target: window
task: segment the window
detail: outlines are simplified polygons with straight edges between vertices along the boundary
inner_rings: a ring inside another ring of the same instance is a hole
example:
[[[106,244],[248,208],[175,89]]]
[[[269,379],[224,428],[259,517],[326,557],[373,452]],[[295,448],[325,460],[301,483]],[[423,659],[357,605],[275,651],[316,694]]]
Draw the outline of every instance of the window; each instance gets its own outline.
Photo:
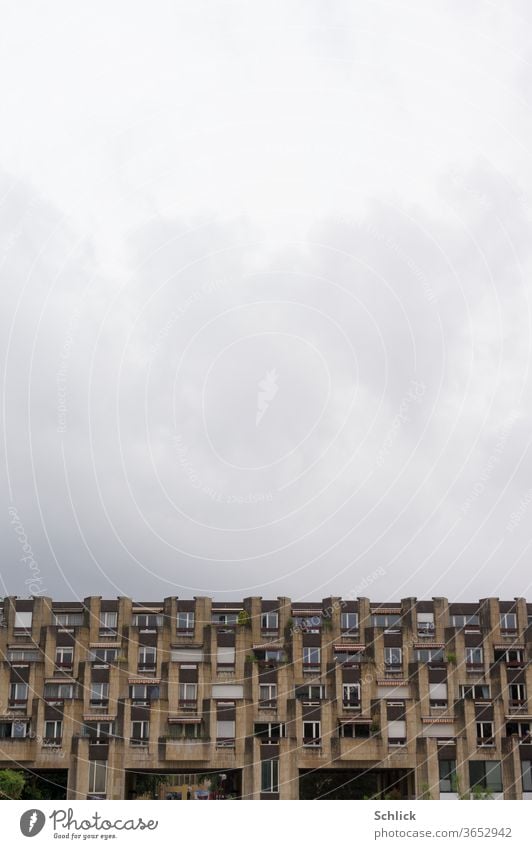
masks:
[[[318,701],[325,698],[325,685],[306,685],[301,687],[297,687],[295,693],[296,698],[306,701]]]
[[[341,722],[339,726],[339,737],[344,738],[361,738],[368,739],[371,735],[370,723],[362,722],[357,723],[351,722]]]
[[[272,631],[277,632],[279,627],[279,617],[278,612],[269,612],[261,614],[261,631]]]
[[[429,697],[430,707],[435,708],[446,708],[448,704],[448,699],[447,682],[439,682],[437,683],[429,683]]]
[[[92,682],[90,692],[90,704],[94,706],[102,706],[107,705],[109,693],[109,683],[105,682]]]
[[[177,632],[188,631],[193,631],[195,624],[195,613],[191,611],[180,611],[177,615]]]
[[[456,772],[456,760],[439,760],[439,787],[440,793],[447,793],[456,792],[457,785]]]
[[[402,649],[398,647],[385,647],[384,652],[384,656],[385,666],[390,667],[402,667]]]
[[[334,659],[337,664],[340,664],[346,667],[351,667],[358,666],[361,662],[363,653],[359,651],[355,652],[356,651],[341,650],[343,651],[334,651]]]
[[[198,739],[202,738],[202,726],[200,722],[195,723],[172,723],[170,726],[170,732],[169,737],[172,739],[186,740],[193,739]]]
[[[28,684],[21,682],[14,682],[10,684],[9,695],[9,704],[15,706],[18,704],[26,704],[28,697]]]
[[[505,613],[500,615],[500,628],[501,632],[507,632],[515,633],[517,630],[517,617],[516,613]]]
[[[522,782],[523,792],[532,793],[532,761],[528,760],[521,762]]]
[[[146,704],[153,700],[159,699],[159,686],[157,685],[131,684],[129,690],[132,701],[138,704]]]
[[[477,745],[482,746],[494,746],[493,727],[493,722],[480,721],[476,723]]]
[[[294,631],[298,632],[299,631],[305,633],[320,633],[322,622],[322,616],[317,614],[315,616],[305,617],[295,615],[293,618],[293,625]]]
[[[98,667],[107,667],[110,663],[114,663],[117,659],[118,653],[116,648],[104,649],[100,648],[90,652],[88,656],[88,660]]]
[[[39,651],[31,650],[16,649],[14,650],[8,650],[7,655],[7,660],[14,665],[20,663],[25,664],[29,662],[37,662],[42,659],[42,657]]]
[[[47,720],[44,725],[44,737],[43,741],[44,745],[57,745],[61,743],[62,737],[62,732],[63,724],[61,720]]]
[[[378,628],[384,628],[386,632],[391,633],[399,632],[401,627],[401,614],[388,614],[384,615],[380,614],[373,614],[371,618],[373,627]]]
[[[255,723],[254,732],[255,736],[259,738],[262,743],[277,743],[279,739],[285,736],[285,727],[283,723]]]
[[[218,747],[224,747],[233,748],[235,744],[235,720],[217,720],[216,725],[216,743]]]
[[[5,722],[0,722],[0,739],[16,738],[19,739],[28,737],[29,727],[29,723],[25,721],[18,721]]]
[[[530,722],[523,722],[516,721],[506,723],[506,736],[513,736],[515,735],[519,737],[521,743],[531,743],[530,728]]]
[[[99,628],[100,632],[115,632],[117,627],[118,619],[118,613],[114,611],[107,611],[100,614],[100,624]]]
[[[32,623],[32,612],[15,612],[15,620],[14,627],[15,631],[31,631]]]
[[[416,650],[416,658],[419,663],[428,663],[435,664],[444,663],[444,656],[442,648],[436,648],[432,649],[420,649]]]
[[[434,619],[434,613],[423,613],[419,612],[417,615],[417,627],[418,635],[423,636],[433,636],[435,630]]]
[[[235,655],[236,657],[235,647],[218,646],[217,651],[217,670],[230,672],[234,670],[235,666]]]
[[[401,746],[406,745],[406,721],[404,720],[392,720],[387,723],[388,742],[389,746]]]
[[[261,793],[279,793],[279,759],[272,759],[270,760],[261,761]]]
[[[470,786],[473,791],[476,788],[492,793],[498,793],[502,792],[502,778],[500,761],[469,761]]]
[[[321,746],[321,721],[305,721],[303,724],[303,746]]]
[[[139,646],[138,663],[138,667],[139,671],[155,671],[156,667],[156,648],[149,646]]]
[[[320,665],[320,657],[321,653],[319,647],[303,647],[303,667],[308,670],[312,670],[319,671]]]
[[[452,627],[463,629],[474,631],[478,631],[480,622],[478,614],[461,614],[452,616]]]
[[[84,736],[90,737],[93,742],[98,742],[103,743],[107,742],[108,738],[113,735],[114,728],[113,727],[113,723],[109,721],[100,721],[84,725]]]
[[[107,766],[107,761],[102,761],[90,760],[89,765],[88,794],[101,796],[106,794]]]
[[[150,724],[148,720],[135,720],[131,722],[131,738],[130,743],[138,745],[145,745],[149,740],[149,728]]]
[[[82,612],[78,612],[74,613],[54,613],[54,621],[56,626],[67,628],[71,628],[83,626],[84,622],[84,616]]]
[[[490,685],[486,684],[477,684],[475,685],[460,685],[459,691],[461,699],[468,698],[476,700],[490,700]]]
[[[466,647],[466,665],[471,666],[483,666],[483,649],[480,647]]]
[[[61,701],[66,699],[67,700],[75,698],[75,688],[74,684],[67,683],[63,684],[59,683],[50,683],[44,685],[44,698],[49,701],[57,700]]]
[[[197,705],[197,683],[179,683],[179,707],[184,708],[190,708],[195,709]]]
[[[341,612],[341,630],[345,632],[358,631],[358,613],[354,612]]]
[[[132,625],[138,628],[142,632],[155,632],[158,628],[163,626],[163,616],[159,614],[134,614],[132,618]]]
[[[273,683],[269,684],[259,684],[259,707],[275,707],[277,704],[277,684]]]
[[[527,696],[526,693],[526,685],[523,683],[511,683],[508,688],[509,692],[509,698],[511,707],[519,707],[526,703]]]
[[[72,669],[73,661],[73,655],[74,651],[73,647],[57,647],[56,649],[55,664],[57,668],[62,669]]]
[[[342,689],[342,697],[343,707],[347,708],[358,707],[360,706],[360,683],[351,683],[349,684],[343,684]]]
[[[523,665],[523,650],[519,649],[512,649],[502,650],[496,649],[494,655],[494,659],[496,663],[503,662],[512,667],[517,667]]]
[[[212,623],[216,625],[224,625],[232,627],[237,624],[238,618],[238,613],[221,613],[213,612],[211,619]]]

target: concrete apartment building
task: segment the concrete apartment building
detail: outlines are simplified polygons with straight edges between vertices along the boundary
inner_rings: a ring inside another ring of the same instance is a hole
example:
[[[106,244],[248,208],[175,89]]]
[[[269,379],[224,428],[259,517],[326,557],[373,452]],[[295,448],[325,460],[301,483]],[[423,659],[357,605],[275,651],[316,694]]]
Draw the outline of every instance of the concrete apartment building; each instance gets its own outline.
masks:
[[[246,799],[350,798],[455,798],[457,794],[485,794],[504,799],[532,799],[532,678],[530,673],[532,606],[522,597],[509,602],[487,597],[475,603],[450,603],[443,597],[424,602],[409,597],[393,603],[328,598],[315,603],[293,603],[287,597],[268,601],[254,596],[231,604],[202,597],[138,603],[124,596],[111,601],[92,596],[81,602],[56,602],[43,596],[25,600],[10,596],[0,603],[0,767],[22,768],[40,777],[64,775],[66,798],[133,798],[139,775],[211,776],[225,795]]]

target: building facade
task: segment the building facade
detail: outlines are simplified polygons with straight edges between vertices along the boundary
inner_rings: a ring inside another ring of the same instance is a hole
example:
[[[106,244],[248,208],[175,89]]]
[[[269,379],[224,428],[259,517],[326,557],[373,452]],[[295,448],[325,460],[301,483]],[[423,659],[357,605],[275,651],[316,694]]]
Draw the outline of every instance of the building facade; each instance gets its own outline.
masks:
[[[508,602],[489,597],[474,603],[449,603],[446,598],[379,603],[364,599],[327,598],[315,603],[293,603],[286,597],[269,600],[253,597],[229,604],[203,597],[187,600],[171,597],[157,603],[95,597],[63,603],[42,596],[24,600],[8,596],[0,605],[0,768],[22,768],[42,778],[64,774],[67,798],[134,798],[139,776],[180,775],[203,782],[207,776],[222,795],[246,799],[346,798],[439,799],[476,796],[511,799],[532,799],[532,680],[530,670],[532,643],[532,605],[520,598]]]

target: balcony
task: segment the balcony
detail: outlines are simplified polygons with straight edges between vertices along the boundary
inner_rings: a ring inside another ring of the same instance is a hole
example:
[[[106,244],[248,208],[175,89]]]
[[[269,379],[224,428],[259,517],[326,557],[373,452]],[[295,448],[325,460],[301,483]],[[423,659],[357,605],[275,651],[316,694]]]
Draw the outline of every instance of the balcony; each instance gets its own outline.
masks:
[[[321,748],[322,744],[322,740],[321,737],[314,738],[310,737],[303,737],[303,748]]]
[[[216,748],[218,749],[222,748],[225,749],[235,749],[235,738],[227,738],[216,738]]]
[[[139,747],[143,748],[149,746],[149,737],[144,738],[142,737],[140,738],[130,738],[129,741],[130,746],[135,747]]]
[[[492,735],[491,737],[477,737],[476,744],[478,748],[487,748],[495,746],[495,739]]]
[[[139,675],[140,674],[155,673],[156,671],[156,662],[146,662],[144,663],[138,663],[137,671]]]
[[[62,737],[45,737],[42,741],[42,748],[62,748]]]
[[[395,738],[390,736],[388,739],[388,748],[395,748],[406,747],[408,741],[403,737],[399,737]]]
[[[161,737],[159,740],[159,756],[162,760],[173,761],[208,761],[210,757],[210,740],[207,738],[175,738]]]
[[[268,700],[260,700],[258,704],[259,710],[276,710],[278,705],[277,699],[270,699]]]
[[[101,699],[90,699],[90,708],[109,708],[109,698]]]
[[[380,760],[386,756],[383,750],[382,739],[379,732],[368,737],[331,737],[331,755],[333,760]]]
[[[528,705],[527,700],[521,700],[511,699],[509,702],[509,707],[510,713],[517,713],[528,714]]]
[[[197,711],[197,699],[179,699],[178,705],[180,710],[195,712]]]
[[[303,672],[306,676],[306,674],[319,674],[321,667],[320,663],[307,663],[303,662]]]
[[[22,762],[35,760],[35,743],[34,739],[27,737],[23,738],[15,737],[7,737],[5,738],[0,738],[0,755],[3,761],[13,761],[14,766]]]
[[[342,707],[347,710],[360,710],[361,705],[359,699],[348,699],[342,701]]]
[[[22,710],[26,711],[27,705],[27,699],[9,699],[8,704],[8,709],[17,711]]]

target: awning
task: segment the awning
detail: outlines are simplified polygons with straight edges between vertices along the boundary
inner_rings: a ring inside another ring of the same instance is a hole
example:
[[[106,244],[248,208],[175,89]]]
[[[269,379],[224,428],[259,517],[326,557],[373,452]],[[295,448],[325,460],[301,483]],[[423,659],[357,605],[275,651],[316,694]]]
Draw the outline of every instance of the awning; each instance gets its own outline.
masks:
[[[370,610],[370,615],[401,615],[402,611],[401,608],[384,608],[386,607],[379,608],[375,608],[371,607]]]
[[[363,652],[367,646],[360,644],[334,644],[333,649],[334,652],[342,652],[340,653],[349,652],[354,653]]]
[[[253,645],[253,650],[281,650],[284,648],[282,643],[271,642],[263,644]]]
[[[377,685],[385,687],[402,687],[409,686],[410,682],[406,679],[377,679]]]
[[[346,724],[351,725],[355,724],[370,725],[372,724],[372,718],[352,717],[339,717],[339,722],[342,724]]]
[[[495,650],[522,650],[526,649],[524,644],[510,643],[506,643],[508,644],[494,645]]]
[[[127,682],[131,685],[138,685],[136,684],[142,685],[147,684],[149,685],[160,684],[160,678],[129,678]]]
[[[199,724],[203,721],[201,717],[192,717],[188,716],[182,717],[172,717],[168,716],[168,724]]]
[[[106,721],[111,722],[116,720],[116,715],[105,715],[102,714],[98,715],[83,715],[83,720],[88,722],[89,721]]]
[[[120,642],[89,642],[89,648],[96,648],[115,649],[113,648],[119,649],[122,647]]]
[[[457,720],[453,717],[437,716],[433,716],[429,717],[422,717],[422,723],[431,724],[452,724]]]
[[[414,643],[414,650],[432,648],[441,649],[445,648],[445,643],[437,642],[431,642],[425,641],[427,642]]]
[[[323,612],[321,608],[316,608],[312,609],[308,608],[304,609],[296,609],[292,608],[292,616],[302,617],[312,616],[310,617],[317,616],[322,616]]]
[[[31,716],[23,716],[16,714],[4,714],[0,716],[0,721],[5,722],[13,721],[16,722],[27,722],[31,721]],[[8,738],[11,739],[13,738]]]

